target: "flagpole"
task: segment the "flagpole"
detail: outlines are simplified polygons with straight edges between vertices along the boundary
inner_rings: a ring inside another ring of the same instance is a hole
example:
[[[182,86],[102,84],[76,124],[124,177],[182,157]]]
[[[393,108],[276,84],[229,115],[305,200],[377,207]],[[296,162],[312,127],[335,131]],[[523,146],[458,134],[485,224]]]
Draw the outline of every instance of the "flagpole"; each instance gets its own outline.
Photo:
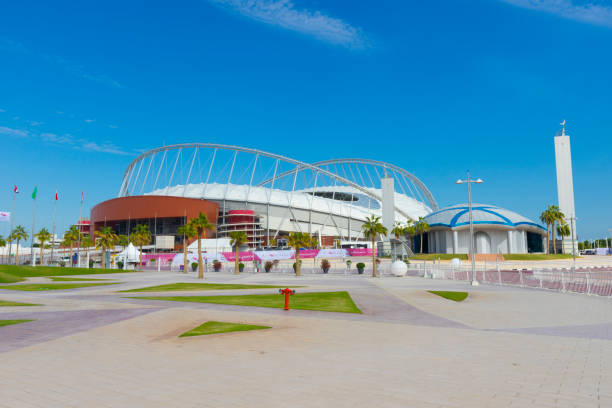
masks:
[[[36,208],[36,186],[33,195],[33,218],[32,225],[31,246],[31,250],[32,260],[31,262],[32,266],[36,266],[35,253],[33,245],[34,236],[35,232],[36,209]]]
[[[16,195],[17,193],[15,188],[13,192],[12,208],[10,217],[10,221],[9,240],[8,264],[12,263],[11,262],[12,242],[11,235],[13,230],[15,211],[15,201]]]
[[[81,251],[81,224],[82,214],[83,196],[83,192],[82,190],[80,205],[80,210],[78,224],[78,252],[77,257],[78,263],[77,267],[81,268],[81,259],[80,255]]]
[[[53,218],[52,231],[52,235],[51,256],[51,265],[53,265],[54,250],[55,238],[56,218],[56,214],[57,194],[57,187],[56,189],[56,193],[54,201]]]

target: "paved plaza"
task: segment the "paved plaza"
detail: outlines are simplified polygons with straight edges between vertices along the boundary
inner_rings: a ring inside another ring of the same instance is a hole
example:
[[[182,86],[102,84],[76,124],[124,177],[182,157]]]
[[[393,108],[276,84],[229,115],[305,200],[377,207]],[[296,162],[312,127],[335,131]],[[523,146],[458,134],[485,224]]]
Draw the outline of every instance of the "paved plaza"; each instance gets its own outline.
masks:
[[[347,290],[363,314],[351,314],[164,301],[126,298],[144,296],[220,295],[278,292],[274,289],[147,293],[121,293],[117,291],[176,282],[198,282],[193,273],[147,272],[102,276],[122,282],[117,285],[42,292],[0,291],[0,299],[41,304],[45,306],[0,307],[0,319],[37,319],[32,322],[0,327],[0,407],[469,407],[612,407],[612,300],[608,298],[527,289],[481,285],[473,288],[464,283],[411,277],[374,279],[364,276],[310,275],[299,278],[290,275],[209,273],[204,282],[225,283],[300,285],[299,292]],[[183,338],[177,336],[209,320],[265,325],[273,329]],[[468,299],[459,304],[426,292],[433,289],[470,291]]]

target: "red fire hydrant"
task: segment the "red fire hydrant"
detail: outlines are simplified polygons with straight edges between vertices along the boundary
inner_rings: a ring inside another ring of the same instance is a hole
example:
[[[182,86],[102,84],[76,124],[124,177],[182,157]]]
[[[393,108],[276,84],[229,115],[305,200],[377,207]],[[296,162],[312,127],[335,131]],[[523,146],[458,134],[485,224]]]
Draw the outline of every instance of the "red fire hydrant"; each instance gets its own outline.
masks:
[[[292,290],[288,288],[284,288],[286,289],[279,289],[279,293],[282,294],[284,294],[285,298],[284,310],[289,310],[289,296],[295,294],[295,290]]]

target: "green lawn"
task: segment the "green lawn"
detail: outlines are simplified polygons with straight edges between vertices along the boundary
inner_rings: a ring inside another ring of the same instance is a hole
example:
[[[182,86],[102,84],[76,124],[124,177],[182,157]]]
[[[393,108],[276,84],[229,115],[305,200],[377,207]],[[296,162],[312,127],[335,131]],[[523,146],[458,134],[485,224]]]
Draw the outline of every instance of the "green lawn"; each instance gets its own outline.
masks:
[[[107,269],[91,268],[93,269],[82,268],[39,266],[34,267],[30,266],[0,265],[0,273],[5,273],[20,277],[60,276],[83,275],[111,274],[114,273],[134,273],[134,271],[128,271],[117,269]]]
[[[281,286],[261,285],[237,284],[202,283],[172,283],[174,284],[169,284],[122,291],[120,292],[147,292],[170,291],[179,291],[202,290],[223,290],[246,289],[275,288],[281,288]]]
[[[461,260],[467,260],[468,258],[467,254],[414,254],[416,255],[408,259],[411,261],[416,260],[426,260],[430,261],[435,260],[450,260],[454,258],[457,258]]]
[[[5,306],[41,306],[38,304],[21,303],[17,302],[7,301],[0,300],[0,307]]]
[[[225,322],[209,321],[201,325],[180,335],[179,337],[187,337],[205,335],[230,332],[269,329],[269,326],[264,326]]]
[[[49,278],[53,281],[68,281],[72,282],[77,281],[109,281],[108,279],[104,279],[84,278],[80,278],[60,277],[51,277]]]
[[[504,260],[518,261],[521,260],[534,261],[545,260],[566,259],[570,259],[573,257],[572,254],[503,254]]]
[[[24,284],[5,286],[0,286],[0,289],[12,290],[29,291],[59,290],[69,289],[98,286],[110,285],[117,284],[118,283],[76,283],[54,284]]]
[[[468,293],[466,292],[444,291],[437,291],[431,290],[427,292],[437,295],[446,299],[455,301],[456,302],[460,302],[464,300],[468,297]]]
[[[18,276],[12,275],[7,273],[0,270],[0,283],[13,283],[23,281],[24,279]]]
[[[23,323],[32,321],[34,320],[0,320],[0,327],[5,326]]]
[[[343,291],[339,292],[320,292],[298,293],[290,297],[290,308],[295,309],[332,312],[355,313],[361,313],[347,292]],[[133,299],[148,299],[170,301],[208,303],[259,307],[280,308],[284,308],[284,296],[280,294],[263,294],[259,295],[214,296],[185,296],[163,297],[136,297]]]

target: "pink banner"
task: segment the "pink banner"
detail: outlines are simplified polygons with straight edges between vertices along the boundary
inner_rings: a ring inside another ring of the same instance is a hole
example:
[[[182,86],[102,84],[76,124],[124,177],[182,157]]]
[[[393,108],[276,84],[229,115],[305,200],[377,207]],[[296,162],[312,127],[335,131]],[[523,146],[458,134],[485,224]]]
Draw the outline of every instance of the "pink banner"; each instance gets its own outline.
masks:
[[[314,249],[301,249],[299,253],[301,259],[304,259],[315,258],[319,251]],[[292,259],[295,259],[295,253],[294,256],[293,255]]]
[[[368,248],[348,248],[347,251],[350,256],[372,256],[372,249]]]
[[[258,258],[254,253],[250,252],[239,252],[239,261],[249,261],[258,260]],[[234,262],[235,260],[235,252],[222,252],[220,253],[224,256],[226,260],[230,262]]]

